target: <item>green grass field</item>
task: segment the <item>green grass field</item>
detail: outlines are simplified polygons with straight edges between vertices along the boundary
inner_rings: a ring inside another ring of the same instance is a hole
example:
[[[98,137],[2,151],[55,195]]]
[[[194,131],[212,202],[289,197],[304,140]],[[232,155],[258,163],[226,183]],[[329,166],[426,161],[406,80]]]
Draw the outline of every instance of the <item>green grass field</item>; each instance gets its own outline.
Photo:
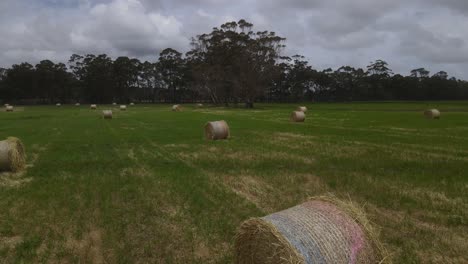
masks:
[[[209,107],[197,110],[191,105],[186,105],[183,112],[172,112],[169,105],[137,105],[124,112],[114,109],[114,120],[103,120],[100,116],[102,110],[112,106],[100,106],[96,112],[85,106],[18,107],[14,113],[0,112],[0,138],[18,136],[26,146],[28,157],[27,172],[19,174],[0,173],[0,263],[229,263],[233,261],[233,236],[241,222],[251,217],[261,216],[293,206],[312,196],[332,193],[342,199],[350,199],[362,205],[370,218],[380,230],[380,236],[395,263],[468,263],[468,120],[468,102],[406,103],[306,104],[309,108],[305,124],[289,123],[289,115],[296,105],[270,105],[258,104],[254,110]],[[212,142],[204,140],[203,127],[206,122],[225,119],[231,127],[230,140]],[[443,115],[439,121],[423,118],[422,111],[430,107],[439,108]]]

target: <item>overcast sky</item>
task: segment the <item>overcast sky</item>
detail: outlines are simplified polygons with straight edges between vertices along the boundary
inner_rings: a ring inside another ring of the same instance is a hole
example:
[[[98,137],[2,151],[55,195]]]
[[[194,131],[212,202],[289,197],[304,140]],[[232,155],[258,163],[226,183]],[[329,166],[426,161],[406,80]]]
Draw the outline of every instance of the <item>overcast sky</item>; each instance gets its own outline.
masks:
[[[411,69],[424,67],[432,73],[443,70],[458,78],[468,79],[468,0],[256,0],[44,0],[0,0],[0,67],[8,67],[12,64],[27,61],[34,64],[43,59],[50,59],[56,62],[67,62],[71,54],[105,53],[114,57],[122,55],[153,61],[157,60],[157,55],[164,48],[171,47],[183,52],[188,50],[190,37],[210,32],[212,28],[228,21],[237,21],[244,18],[255,25],[255,30],[270,30],[287,39],[285,55],[301,54],[305,56],[315,69],[334,68],[344,65],[364,68],[371,61],[378,59],[386,60],[395,73],[408,74]]]

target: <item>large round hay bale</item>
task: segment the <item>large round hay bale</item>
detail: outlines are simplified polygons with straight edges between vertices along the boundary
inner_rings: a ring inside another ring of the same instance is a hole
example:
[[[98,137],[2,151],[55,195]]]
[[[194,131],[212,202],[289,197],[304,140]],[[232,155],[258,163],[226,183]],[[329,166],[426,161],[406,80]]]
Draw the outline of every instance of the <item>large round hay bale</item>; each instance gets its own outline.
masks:
[[[13,112],[14,111],[14,107],[10,105],[8,105],[8,107],[7,105],[5,109],[6,111],[7,112]]]
[[[308,111],[306,110],[308,110],[306,106],[299,106],[297,109],[297,111],[304,112],[304,113]]]
[[[21,141],[17,138],[13,137],[10,137],[5,140],[0,141],[0,171],[9,171],[16,172],[21,170],[25,167],[26,159],[25,150],[24,146]]]
[[[439,119],[441,114],[439,110],[435,109],[429,109],[425,111],[424,110],[424,115],[428,118],[435,119]]]
[[[260,218],[255,218],[245,221],[238,230],[235,240],[235,255],[237,263],[312,263],[378,263],[383,259],[384,251],[377,239],[373,230],[362,211],[352,204],[325,197],[315,198],[295,207]]]
[[[103,118],[106,119],[112,119],[112,116],[113,114],[111,110],[103,110]]]
[[[56,105],[57,107],[61,107],[61,103],[57,103]]]
[[[211,140],[227,139],[230,135],[230,132],[228,124],[223,120],[219,121],[208,122],[205,126],[205,135],[206,139]]]
[[[97,105],[95,104],[91,104],[90,107],[90,109],[94,110],[97,109]]]
[[[75,106],[80,106],[80,103],[76,103]]]
[[[291,121],[296,122],[304,122],[305,120],[305,113],[301,111],[294,111],[293,113],[292,111],[291,117]]]
[[[127,110],[127,106],[125,105],[120,105],[120,110],[122,111],[126,111]]]
[[[182,107],[179,105],[173,105],[172,110],[172,111],[176,111],[177,112],[182,111]]]

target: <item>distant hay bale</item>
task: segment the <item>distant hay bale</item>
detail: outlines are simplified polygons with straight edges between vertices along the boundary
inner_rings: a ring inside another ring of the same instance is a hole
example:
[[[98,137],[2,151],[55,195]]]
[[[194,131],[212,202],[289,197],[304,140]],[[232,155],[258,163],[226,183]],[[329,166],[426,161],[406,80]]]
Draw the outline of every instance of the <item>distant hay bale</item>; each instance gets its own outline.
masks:
[[[95,104],[91,104],[90,107],[90,109],[94,110],[97,109],[97,105]]]
[[[306,110],[308,110],[306,106],[299,106],[297,109],[297,111],[304,112],[304,113],[308,111]]]
[[[205,135],[206,139],[211,140],[227,139],[230,135],[230,132],[228,124],[223,120],[219,121],[208,122],[205,126]]]
[[[125,105],[120,105],[120,110],[122,111],[126,111],[127,110],[127,106]]]
[[[7,106],[6,107],[6,112],[13,112],[14,111],[14,107],[10,105],[9,105]]]
[[[113,101],[112,105],[115,106],[118,104],[114,102]]]
[[[291,117],[291,121],[296,122],[304,122],[305,120],[305,113],[301,111],[294,111],[293,113],[292,111]]]
[[[26,161],[25,149],[22,143],[18,138],[12,137],[8,137],[6,140],[0,141],[0,171],[6,171],[17,172],[21,170],[25,167]]]
[[[195,105],[197,106],[195,107],[199,108],[203,108],[204,105],[200,103],[199,103]]]
[[[111,119],[113,118],[113,114],[111,110],[103,110],[103,118],[106,119]]]
[[[440,115],[441,115],[440,111],[436,109],[429,109],[425,111],[424,110],[424,114],[427,118],[436,119],[440,119]]]
[[[56,105],[57,107],[61,107],[61,103],[57,103]]]
[[[172,110],[172,111],[176,111],[177,112],[182,111],[182,107],[179,105],[173,105]]]
[[[7,103],[3,105],[6,107],[10,105]]]
[[[76,103],[75,106],[80,106],[80,103]]]
[[[135,105],[132,101],[132,103],[130,103],[130,106],[134,106]]]
[[[373,229],[362,210],[350,202],[345,202],[329,197],[317,197],[297,206],[259,218],[253,218],[244,222],[237,231],[234,247],[235,251],[236,263],[272,263],[366,263],[382,263],[386,254],[385,250],[379,242]]]

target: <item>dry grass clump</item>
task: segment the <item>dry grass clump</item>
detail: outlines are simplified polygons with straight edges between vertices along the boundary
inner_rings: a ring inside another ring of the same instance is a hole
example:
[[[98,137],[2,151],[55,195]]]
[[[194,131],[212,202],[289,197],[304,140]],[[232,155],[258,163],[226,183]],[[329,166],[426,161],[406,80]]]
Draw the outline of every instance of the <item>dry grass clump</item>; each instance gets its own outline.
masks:
[[[120,110],[122,111],[126,111],[127,110],[127,106],[125,105],[120,105]]]
[[[441,115],[440,111],[436,109],[429,109],[425,111],[424,112],[424,116],[428,117],[426,118],[435,119],[440,119],[440,115]]]
[[[26,162],[26,157],[24,145],[22,143],[18,138],[12,137],[8,137],[6,140],[0,141],[0,171],[8,171],[17,172],[25,168]]]
[[[103,118],[106,119],[112,119],[113,116],[111,115],[113,114],[111,110],[103,110]]]
[[[7,105],[5,109],[6,111],[7,112],[13,112],[14,111],[14,107],[10,105],[8,105],[8,107]]]
[[[294,111],[293,113],[292,111],[291,117],[291,121],[296,122],[304,122],[305,120],[305,113],[301,111]]]
[[[304,112],[304,113],[308,111],[306,110],[308,110],[306,106],[299,106],[296,111]]]
[[[209,122],[205,125],[205,135],[206,139],[211,140],[227,139],[230,135],[230,132],[229,127],[226,121],[222,120],[221,121],[217,121]]]
[[[90,107],[90,109],[94,110],[97,109],[97,105],[95,104],[91,104]]]
[[[177,104],[178,105],[173,105],[172,107],[172,111],[174,111],[178,112],[182,111],[182,107],[181,106]]]
[[[235,239],[235,255],[237,263],[350,263],[381,263],[385,261],[386,252],[380,243],[374,230],[362,210],[351,202],[345,202],[329,196],[325,197],[315,197],[300,205],[260,218],[255,218],[245,221],[238,230]]]

